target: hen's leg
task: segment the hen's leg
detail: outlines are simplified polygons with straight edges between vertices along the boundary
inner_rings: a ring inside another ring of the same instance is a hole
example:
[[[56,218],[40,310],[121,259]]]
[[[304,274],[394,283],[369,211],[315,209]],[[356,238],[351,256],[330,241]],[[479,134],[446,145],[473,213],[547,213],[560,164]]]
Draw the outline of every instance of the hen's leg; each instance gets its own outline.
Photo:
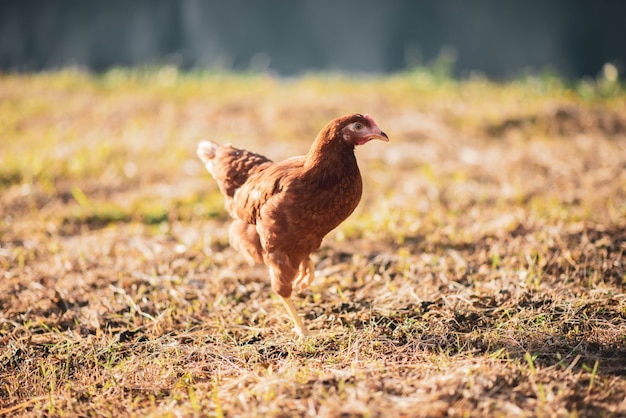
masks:
[[[309,333],[304,326],[302,321],[293,302],[289,299],[291,295],[293,287],[293,281],[298,271],[298,264],[294,264],[290,258],[286,254],[279,252],[274,252],[270,253],[266,253],[264,261],[267,266],[268,264],[270,274],[272,287],[279,296],[286,308],[288,313],[294,324],[295,331],[300,335],[305,335]]]
[[[234,220],[230,226],[229,237],[230,245],[235,249],[244,255],[251,265],[255,263],[263,263],[262,248],[259,236],[254,225],[248,224],[240,220]]]
[[[309,287],[314,280],[315,276],[315,270],[313,262],[309,257],[307,259],[300,263],[298,276],[296,278],[294,282],[294,287],[299,293],[308,287]]]
[[[291,299],[287,297],[283,297],[279,295],[280,298],[287,310],[289,315],[294,323],[294,329],[297,334],[301,336],[308,335],[308,330],[305,328],[302,320],[298,314],[297,309]]]

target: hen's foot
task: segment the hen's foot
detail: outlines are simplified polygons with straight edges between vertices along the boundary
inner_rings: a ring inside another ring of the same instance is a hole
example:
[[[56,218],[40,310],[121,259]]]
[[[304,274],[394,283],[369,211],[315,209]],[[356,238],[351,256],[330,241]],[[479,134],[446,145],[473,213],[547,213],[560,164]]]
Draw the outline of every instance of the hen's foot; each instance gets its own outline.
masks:
[[[314,264],[310,258],[305,261],[301,263],[299,267],[299,271],[298,275],[294,281],[293,287],[297,292],[301,292],[305,289],[311,285],[314,280],[315,276],[315,271]]]

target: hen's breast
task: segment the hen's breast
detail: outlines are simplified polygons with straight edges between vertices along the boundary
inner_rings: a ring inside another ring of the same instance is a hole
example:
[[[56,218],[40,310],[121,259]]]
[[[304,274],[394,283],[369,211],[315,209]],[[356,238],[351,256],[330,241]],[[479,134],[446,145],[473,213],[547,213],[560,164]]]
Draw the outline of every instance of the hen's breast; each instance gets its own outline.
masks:
[[[336,183],[322,187],[314,183],[305,181],[301,182],[295,181],[289,184],[282,192],[281,198],[276,200],[276,205],[268,205],[263,224],[272,225],[268,230],[269,234],[269,241],[289,252],[308,254],[318,249],[324,236],[339,225],[352,213],[359,203],[362,192],[362,183],[360,175],[347,177]]]
[[[362,195],[362,181],[360,175],[344,179],[332,187],[320,191],[311,197],[310,208],[313,214],[312,219],[312,227],[317,228],[321,231],[325,230],[324,235],[336,227],[348,217],[357,207]]]

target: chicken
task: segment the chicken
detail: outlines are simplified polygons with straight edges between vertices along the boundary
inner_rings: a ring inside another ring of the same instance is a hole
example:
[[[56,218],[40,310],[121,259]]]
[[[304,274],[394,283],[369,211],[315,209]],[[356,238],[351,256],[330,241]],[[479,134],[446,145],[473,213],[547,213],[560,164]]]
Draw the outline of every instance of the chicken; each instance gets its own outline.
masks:
[[[207,141],[199,143],[197,152],[225,196],[225,206],[233,221],[229,233],[230,244],[250,261],[264,263],[269,269],[272,288],[279,296],[294,323],[296,332],[301,335],[308,334],[290,297],[294,289],[301,291],[312,283],[315,271],[310,255],[320,247],[323,238],[349,216],[357,206],[362,194],[362,180],[354,152],[355,147],[376,139],[388,142],[388,137],[368,115],[354,114],[334,119],[321,130],[307,154],[290,158],[280,162],[274,162],[261,155],[227,145],[223,146]]]

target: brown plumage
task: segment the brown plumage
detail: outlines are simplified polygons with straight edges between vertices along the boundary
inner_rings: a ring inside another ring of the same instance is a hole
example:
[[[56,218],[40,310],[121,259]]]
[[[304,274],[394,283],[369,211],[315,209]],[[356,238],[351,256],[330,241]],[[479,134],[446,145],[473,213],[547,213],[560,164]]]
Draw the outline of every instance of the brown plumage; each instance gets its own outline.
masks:
[[[388,141],[388,137],[368,115],[355,114],[334,119],[321,130],[307,154],[278,162],[273,162],[264,156],[229,146],[221,146],[212,142],[201,142],[197,153],[217,182],[226,200],[226,208],[234,220],[230,230],[230,242],[233,247],[245,255],[249,260],[266,264],[269,269],[272,287],[281,298],[294,322],[296,331],[301,334],[307,333],[290,298],[294,286],[299,291],[311,284],[314,277],[314,270],[310,255],[319,248],[325,235],[337,226],[350,215],[359,203],[362,192],[362,182],[354,151],[355,145],[361,145],[373,139]]]

